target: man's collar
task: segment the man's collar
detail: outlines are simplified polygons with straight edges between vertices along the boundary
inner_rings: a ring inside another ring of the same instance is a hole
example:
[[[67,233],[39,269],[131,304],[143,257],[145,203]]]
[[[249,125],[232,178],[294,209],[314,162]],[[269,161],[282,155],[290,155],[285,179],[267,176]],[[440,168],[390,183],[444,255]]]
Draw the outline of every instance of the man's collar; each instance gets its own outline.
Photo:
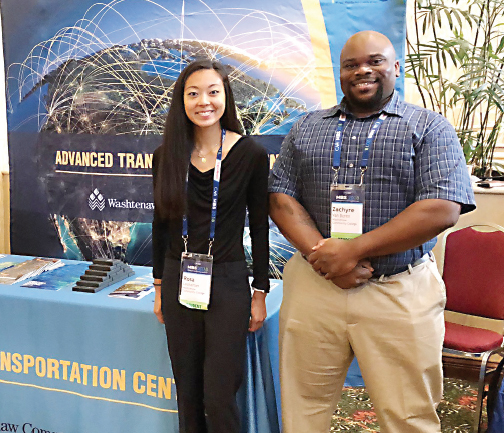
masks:
[[[381,110],[378,114],[384,112],[390,115],[394,115],[402,117],[404,110],[401,110],[401,101],[398,92],[394,90],[391,98]],[[348,115],[352,114],[348,107],[346,102],[346,98],[344,97],[341,102],[341,103],[331,108],[327,112],[323,117],[326,118],[333,117],[340,114],[342,112]]]

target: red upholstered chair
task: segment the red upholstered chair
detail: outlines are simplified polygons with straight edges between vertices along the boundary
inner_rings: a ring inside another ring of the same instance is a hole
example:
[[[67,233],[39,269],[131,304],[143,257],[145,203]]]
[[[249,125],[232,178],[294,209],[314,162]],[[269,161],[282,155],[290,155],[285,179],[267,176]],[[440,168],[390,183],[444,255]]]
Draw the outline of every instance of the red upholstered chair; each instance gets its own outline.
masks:
[[[491,224],[476,224],[459,229],[450,229],[443,237],[443,279],[446,285],[447,299],[446,310],[486,318],[504,320],[504,228]],[[482,405],[485,394],[485,380],[493,371],[488,365],[489,357],[497,353],[504,357],[503,334],[485,329],[453,323],[445,321],[446,329],[444,344],[444,353],[459,355],[461,360],[466,360],[473,365],[476,360],[479,366],[478,391],[474,432],[480,432]]]

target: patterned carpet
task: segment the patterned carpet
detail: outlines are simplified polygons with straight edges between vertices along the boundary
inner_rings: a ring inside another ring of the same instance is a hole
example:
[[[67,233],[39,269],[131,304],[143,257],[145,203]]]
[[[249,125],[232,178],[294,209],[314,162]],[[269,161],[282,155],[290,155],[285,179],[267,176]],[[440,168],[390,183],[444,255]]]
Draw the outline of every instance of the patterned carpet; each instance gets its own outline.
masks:
[[[464,381],[453,379],[444,379],[444,397],[438,409],[443,433],[470,433],[473,420],[474,411],[477,395],[474,385]],[[339,406],[333,417],[331,432],[342,432],[351,433],[366,432],[373,433],[380,432],[373,406],[364,388],[345,388]]]

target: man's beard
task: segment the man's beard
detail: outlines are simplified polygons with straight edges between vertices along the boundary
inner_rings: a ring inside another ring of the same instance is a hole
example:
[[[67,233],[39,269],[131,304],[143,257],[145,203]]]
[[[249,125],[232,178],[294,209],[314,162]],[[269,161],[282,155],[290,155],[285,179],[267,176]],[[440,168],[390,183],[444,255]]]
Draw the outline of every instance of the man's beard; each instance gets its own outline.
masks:
[[[383,86],[379,81],[378,87],[374,95],[370,99],[362,100],[352,94],[348,97],[347,95],[347,99],[352,107],[361,111],[373,111],[382,108],[383,102],[383,96],[384,90]]]

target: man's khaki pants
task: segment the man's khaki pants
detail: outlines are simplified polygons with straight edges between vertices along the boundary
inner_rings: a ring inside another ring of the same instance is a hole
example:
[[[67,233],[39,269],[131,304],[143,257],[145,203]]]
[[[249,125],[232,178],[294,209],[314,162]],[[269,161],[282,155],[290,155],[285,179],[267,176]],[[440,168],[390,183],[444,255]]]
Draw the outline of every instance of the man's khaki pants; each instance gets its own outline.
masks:
[[[444,321],[443,314],[446,298],[444,286],[433,259],[394,276],[374,279],[357,288],[344,290],[318,275],[297,252],[287,264],[284,271],[284,293],[280,316],[280,369],[283,423],[283,433],[329,433],[332,414],[340,397],[347,371],[353,357],[357,357],[366,388],[373,403],[382,433],[440,433],[440,424],[435,410],[442,397],[442,346],[444,334]]]

